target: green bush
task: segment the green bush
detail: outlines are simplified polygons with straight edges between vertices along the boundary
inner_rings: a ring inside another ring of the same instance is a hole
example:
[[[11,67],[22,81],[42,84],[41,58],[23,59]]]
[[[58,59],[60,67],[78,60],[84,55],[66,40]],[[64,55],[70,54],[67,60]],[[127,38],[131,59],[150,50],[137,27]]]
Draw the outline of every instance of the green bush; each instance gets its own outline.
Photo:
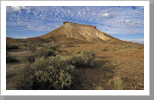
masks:
[[[8,52],[6,52],[6,63],[13,63],[18,61],[15,57],[8,54]]]
[[[117,65],[114,61],[105,61],[105,64],[103,64],[102,69],[107,72],[113,72],[115,68]]]
[[[44,48],[46,49],[57,50],[57,48],[61,47],[59,45],[49,44],[44,44]]]
[[[72,83],[73,75],[72,77],[72,72],[74,68],[74,66],[68,64],[61,60],[60,57],[55,56],[57,57],[51,56],[53,57],[44,58],[46,57],[40,57],[36,59],[34,63],[30,64],[25,65],[27,66],[21,67],[20,67],[18,75],[19,78],[17,78],[19,82],[18,85],[18,89],[31,90],[47,90],[54,89],[58,90],[65,89],[69,89]]]
[[[60,46],[58,45],[51,45],[53,46],[49,46],[48,49],[54,50],[54,51],[58,49]]]
[[[105,49],[102,49],[102,51],[107,51],[107,47],[103,48]]]
[[[125,88],[125,83],[124,85],[122,80],[121,80],[119,76],[116,76],[114,77],[108,81],[107,86],[110,88],[108,89],[117,90],[124,90]]]
[[[36,45],[29,45],[29,50],[33,53],[37,50]]]
[[[43,57],[56,56],[56,53],[53,51],[49,49],[43,49],[43,48],[39,50],[33,54],[28,56],[24,57],[25,61],[29,63],[33,63],[35,60],[35,58],[45,56]]]
[[[77,68],[85,68],[89,67],[90,68],[94,67],[95,61],[95,54],[91,51],[80,51],[76,52],[75,56],[71,58],[73,59],[69,60],[71,61],[69,62]]]
[[[24,58],[25,61],[29,63],[32,63],[36,60],[34,59],[38,56],[35,54],[27,56]]]
[[[65,44],[65,47],[75,47],[74,44]]]
[[[53,50],[47,49],[41,48],[43,49],[38,50],[36,53],[38,57],[45,56],[45,57],[52,56],[56,56],[56,54]]]
[[[22,47],[28,47],[28,44],[26,43],[20,43],[19,45]]]
[[[40,46],[38,47],[42,47],[45,46],[41,43],[36,45]]]
[[[19,46],[11,44],[6,44],[6,50],[19,49]]]

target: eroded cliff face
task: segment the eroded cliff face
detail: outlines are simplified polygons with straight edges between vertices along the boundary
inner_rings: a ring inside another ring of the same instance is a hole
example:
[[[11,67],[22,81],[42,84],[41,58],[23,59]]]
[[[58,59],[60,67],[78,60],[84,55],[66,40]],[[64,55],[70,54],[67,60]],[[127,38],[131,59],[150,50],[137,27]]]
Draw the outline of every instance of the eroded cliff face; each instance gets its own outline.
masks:
[[[72,39],[72,42],[74,38],[75,39],[89,42],[96,43],[101,43],[107,41],[115,40],[117,39],[110,36],[105,33],[98,30],[95,26],[87,25],[80,24],[69,22],[63,22],[63,25],[56,29],[44,35],[38,37],[41,38],[47,38],[45,39],[49,38],[53,40],[52,41],[56,42],[63,41],[68,39]]]
[[[92,39],[96,39],[98,38],[96,37],[101,38],[97,40],[103,39],[102,40],[104,41],[112,39],[111,38],[105,35],[105,33],[98,30],[97,30],[95,26],[87,25],[80,24],[68,22],[63,22],[63,26],[66,28],[68,28],[72,30],[72,32],[75,32],[81,35],[80,36],[82,36],[82,37],[83,38],[88,41],[90,41]],[[67,35],[67,38],[76,38],[81,39],[81,38],[81,37],[80,38],[75,36],[76,35],[69,32]]]

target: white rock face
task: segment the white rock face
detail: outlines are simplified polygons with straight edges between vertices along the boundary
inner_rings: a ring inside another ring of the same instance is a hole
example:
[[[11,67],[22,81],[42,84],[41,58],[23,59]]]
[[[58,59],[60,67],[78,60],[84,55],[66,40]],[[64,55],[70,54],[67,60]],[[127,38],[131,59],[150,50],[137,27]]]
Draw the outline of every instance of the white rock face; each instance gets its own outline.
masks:
[[[106,36],[103,34],[99,32],[96,32],[96,36],[102,39],[103,40],[110,40],[111,38]]]

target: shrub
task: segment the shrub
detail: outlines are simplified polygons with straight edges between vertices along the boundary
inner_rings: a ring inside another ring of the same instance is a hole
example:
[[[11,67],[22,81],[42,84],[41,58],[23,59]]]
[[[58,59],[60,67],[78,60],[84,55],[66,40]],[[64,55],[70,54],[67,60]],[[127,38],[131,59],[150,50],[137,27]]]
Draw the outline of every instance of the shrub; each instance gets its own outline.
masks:
[[[19,61],[13,56],[7,55],[6,58],[6,63],[11,63]]]
[[[58,49],[60,46],[61,45],[55,44],[51,44],[53,45],[48,44],[46,45],[44,45],[45,50],[46,49],[49,49],[54,51]]]
[[[37,50],[36,45],[29,45],[29,50],[33,53]]]
[[[37,46],[41,46],[42,44],[43,43],[39,41],[35,43]]]
[[[38,57],[44,56],[45,57],[52,56],[56,56],[56,54],[53,50],[47,49],[41,48],[43,49],[38,50],[36,54],[37,54]]]
[[[52,45],[54,46],[50,46],[49,49],[54,50],[56,50],[61,46],[57,45]]]
[[[114,61],[105,61],[102,63],[104,63],[102,67],[103,71],[111,72],[115,71],[114,70],[117,65]]]
[[[124,86],[125,87],[121,79],[119,78],[121,77],[116,76],[114,77],[108,81],[107,85],[111,88],[109,89],[116,90],[124,90]]]
[[[6,50],[19,49],[19,46],[11,44],[6,44]]]
[[[95,90],[103,90],[105,89],[101,86],[97,86],[96,88],[95,86]]]
[[[45,46],[41,43],[37,45],[40,47],[41,47]]]
[[[19,61],[15,58],[15,57],[8,54],[8,52],[6,52],[6,63],[11,63]]]
[[[24,57],[25,61],[29,63],[33,63],[35,60],[35,58],[45,56],[43,57],[56,56],[55,52],[49,49],[41,49],[39,50],[33,54],[28,56]]]
[[[66,44],[65,47],[75,47],[74,44]]]
[[[23,47],[28,47],[28,44],[26,43],[20,43],[20,46]]]
[[[144,49],[144,46],[140,47],[135,47],[138,49]]]
[[[70,61],[71,64],[78,68],[85,68],[90,67],[90,68],[94,67],[95,61],[95,54],[91,51],[79,51],[77,52],[76,53],[74,57],[72,57],[72,59]]]
[[[107,47],[103,48],[105,49],[102,49],[102,51],[107,51]]]
[[[73,77],[71,72],[73,71],[74,67],[74,66],[68,64],[61,60],[60,59],[60,58],[56,56],[57,57],[50,57],[46,58],[42,57],[37,58],[34,63],[30,64],[28,64],[24,67],[20,67],[18,75],[19,78],[18,89],[33,90],[42,90],[57,89],[55,90],[64,89],[69,89],[72,83],[72,81]]]
[[[25,57],[25,61],[29,63],[32,63],[36,60],[34,59],[38,56],[35,54],[31,55]]]

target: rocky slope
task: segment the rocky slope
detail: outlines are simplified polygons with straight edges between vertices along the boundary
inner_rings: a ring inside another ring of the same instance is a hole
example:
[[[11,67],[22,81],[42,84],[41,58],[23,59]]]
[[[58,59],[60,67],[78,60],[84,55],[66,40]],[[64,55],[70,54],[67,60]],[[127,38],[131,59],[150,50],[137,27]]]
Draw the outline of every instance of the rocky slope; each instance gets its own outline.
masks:
[[[98,30],[95,26],[87,25],[80,24],[68,22],[63,22],[63,25],[56,29],[44,35],[37,37],[38,38],[42,38],[47,40],[51,40],[53,42],[59,43],[70,42],[74,42],[72,41],[77,42],[78,41],[82,42],[97,43],[111,42],[116,41],[121,41],[117,39],[108,35],[105,33]]]
[[[58,28],[46,34],[36,37],[24,39],[20,39],[20,40],[25,41],[37,41],[48,42],[52,42],[57,44],[74,43],[113,43],[111,44],[116,43],[121,43],[125,41],[120,40],[109,35],[105,33],[98,30],[95,26],[79,24],[77,23],[67,22],[63,22],[63,25],[62,25]]]

